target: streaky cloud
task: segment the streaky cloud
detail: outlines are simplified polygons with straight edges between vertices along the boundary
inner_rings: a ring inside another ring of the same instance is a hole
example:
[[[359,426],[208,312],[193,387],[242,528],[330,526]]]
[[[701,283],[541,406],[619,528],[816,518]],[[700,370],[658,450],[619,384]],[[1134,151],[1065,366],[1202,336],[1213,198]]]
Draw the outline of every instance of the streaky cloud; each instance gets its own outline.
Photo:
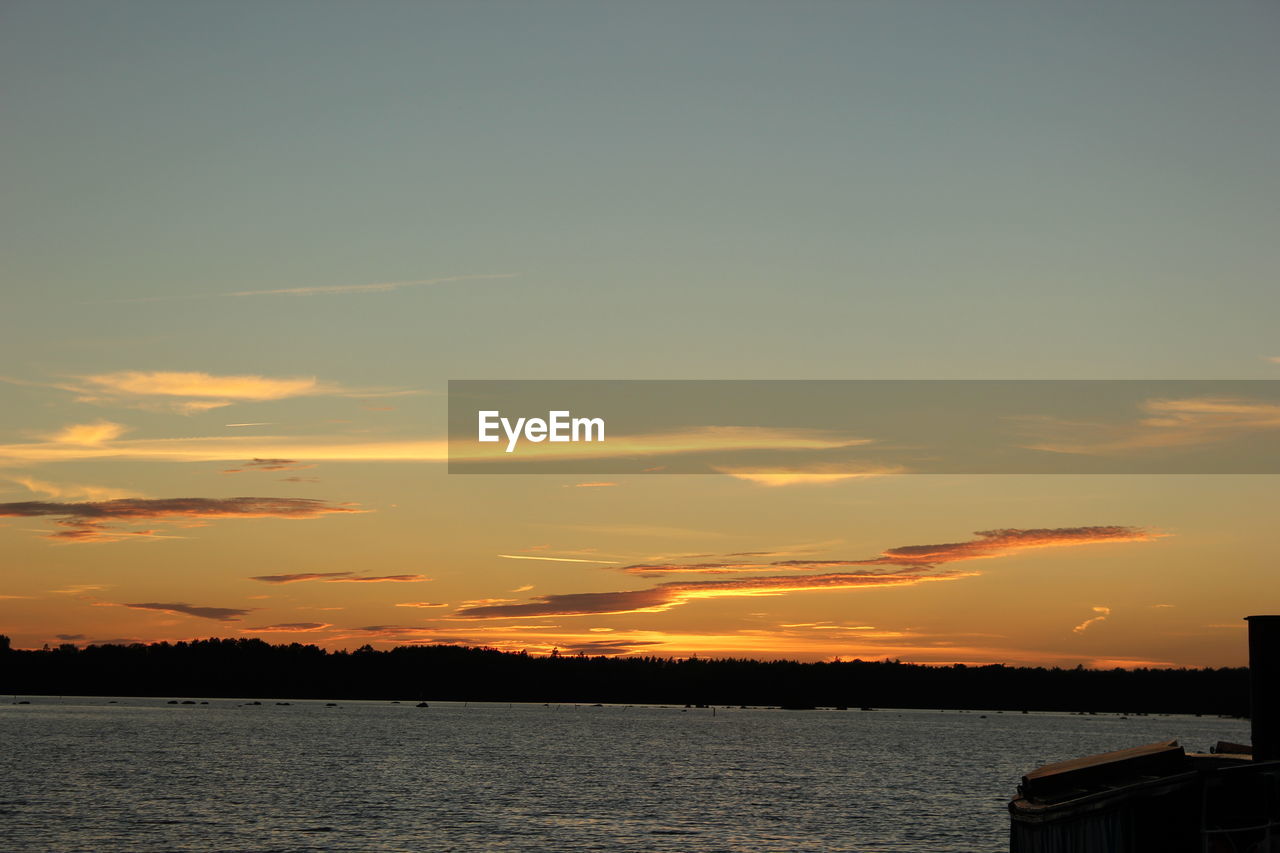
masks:
[[[119,605],[127,608],[156,611],[180,615],[184,615],[224,622],[233,621],[238,621],[253,610],[228,608],[197,606],[184,603],[126,603]]]
[[[124,425],[103,420],[88,424],[76,424],[68,426],[48,437],[48,441],[54,444],[61,444],[77,446],[96,447],[116,439],[128,430]]]
[[[35,501],[0,503],[0,517],[52,517],[64,530],[47,534],[47,538],[65,541],[118,541],[131,537],[161,537],[155,530],[128,530],[110,526],[112,522],[132,523],[143,520],[174,520],[244,518],[310,519],[329,514],[357,513],[363,511],[349,506],[340,506],[314,499],[261,497],[235,497],[231,498],[124,498],[101,501],[69,502]]]
[[[1002,556],[1021,550],[1112,542],[1147,541],[1160,535],[1141,528],[1125,526],[1091,526],[1068,528],[1002,529],[975,532],[976,539],[953,543],[902,546],[885,550],[878,556],[865,559],[806,559],[763,562],[725,561],[693,563],[648,563],[623,566],[620,571],[647,577],[678,573],[701,574],[722,574],[740,572],[775,571],[779,569],[799,570],[882,565],[938,565],[954,561]],[[751,556],[736,554],[727,556]]]
[[[418,574],[401,574],[399,575],[371,576],[356,576],[331,578],[323,582],[334,583],[381,583],[390,582],[394,583],[425,582],[433,580],[432,578]]]
[[[475,279],[497,279],[517,277],[517,272],[496,274],[475,274],[402,281],[380,282],[364,284],[299,287],[198,294],[163,295],[91,302],[87,304],[156,302],[281,295],[286,296],[302,296],[389,292],[409,287],[422,286]]]
[[[328,572],[324,573],[301,573],[253,576],[248,579],[273,584],[284,584],[351,576],[353,572]]]
[[[714,469],[720,473],[760,485],[775,487],[795,485],[827,484],[854,479],[864,479],[908,473],[902,465],[861,466],[833,465],[799,467],[748,468],[740,467],[721,467]]]
[[[605,564],[615,564],[619,561],[585,559],[579,558],[527,555],[497,554],[497,557],[508,559],[546,561],[580,563]]]
[[[406,574],[375,576],[359,576],[348,570],[338,572],[316,572],[253,576],[248,579],[271,584],[284,584],[314,581],[328,583],[371,583],[394,582],[421,582],[428,581],[432,579],[419,574]]]
[[[488,619],[610,614],[664,611],[695,599],[736,596],[778,595],[791,592],[900,586],[975,576],[979,573],[938,567],[957,561],[1003,556],[1028,549],[1114,542],[1149,541],[1157,536],[1141,528],[1113,525],[1088,527],[1019,529],[1009,528],[976,532],[976,539],[954,543],[901,546],[884,551],[879,556],[863,560],[779,561],[768,564],[715,563],[684,566],[644,564],[621,569],[638,574],[671,571],[714,574],[766,568],[785,569],[845,568],[849,570],[805,575],[746,576],[711,580],[674,581],[639,590],[544,595],[526,603],[468,603],[450,617],[458,619]]]
[[[518,277],[518,273],[501,273],[499,274],[472,274],[415,280],[382,282],[365,284],[301,287],[232,292],[220,295],[235,297],[268,296],[274,295],[302,296],[390,292],[410,287],[424,286],[470,280],[501,279]]]
[[[1073,633],[1083,633],[1092,626],[1107,619],[1111,614],[1111,608],[1104,606],[1093,606],[1092,611],[1100,615],[1089,618],[1072,628]]]
[[[241,401],[264,401],[326,393],[330,391],[314,377],[274,378],[257,375],[216,375],[200,372],[154,371],[122,371],[114,373],[83,376],[77,378],[87,385],[90,392],[126,396],[149,396],[211,398]]]
[[[1027,437],[1025,448],[1057,453],[1099,456],[1121,455],[1144,451],[1201,446],[1223,442],[1249,435],[1280,430],[1280,404],[1235,397],[1200,397],[1173,399],[1147,399],[1139,406],[1145,416],[1126,423],[1086,422],[1039,416],[1012,419]]]

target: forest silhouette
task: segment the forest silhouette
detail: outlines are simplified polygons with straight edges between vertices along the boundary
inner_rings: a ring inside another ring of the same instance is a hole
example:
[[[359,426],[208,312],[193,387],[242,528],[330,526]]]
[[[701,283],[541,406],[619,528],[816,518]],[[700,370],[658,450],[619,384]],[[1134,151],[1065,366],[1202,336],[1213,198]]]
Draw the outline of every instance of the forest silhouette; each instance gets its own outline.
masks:
[[[553,654],[545,656],[453,645],[403,646],[380,652],[367,645],[352,651],[328,651],[312,644],[269,644],[261,639],[208,639],[168,643],[78,646],[71,644],[37,650],[13,650],[8,638],[0,634],[0,695],[164,696],[654,704],[862,708],[916,708],[1119,713],[1183,713],[1246,716],[1250,705],[1247,668],[1101,670],[1005,666],[934,666],[888,661],[808,662],[722,658],[615,657]]]

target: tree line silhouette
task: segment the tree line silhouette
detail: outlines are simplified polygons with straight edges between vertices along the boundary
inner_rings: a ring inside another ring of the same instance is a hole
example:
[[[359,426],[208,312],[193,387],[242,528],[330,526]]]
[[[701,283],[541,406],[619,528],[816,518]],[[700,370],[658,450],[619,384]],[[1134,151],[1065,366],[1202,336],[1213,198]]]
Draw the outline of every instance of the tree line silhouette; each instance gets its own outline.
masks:
[[[0,636],[0,693],[8,695],[102,695],[491,701],[780,706],[785,707],[875,707],[1245,715],[1250,704],[1247,668],[1100,670],[1005,666],[934,666],[887,661],[816,662],[730,658],[595,657],[562,655],[538,656],[486,648],[445,645],[403,646],[380,652],[367,645],[352,651],[328,651],[312,644],[269,644],[261,639],[217,639],[123,645],[60,646],[41,650],[12,650],[8,637]]]

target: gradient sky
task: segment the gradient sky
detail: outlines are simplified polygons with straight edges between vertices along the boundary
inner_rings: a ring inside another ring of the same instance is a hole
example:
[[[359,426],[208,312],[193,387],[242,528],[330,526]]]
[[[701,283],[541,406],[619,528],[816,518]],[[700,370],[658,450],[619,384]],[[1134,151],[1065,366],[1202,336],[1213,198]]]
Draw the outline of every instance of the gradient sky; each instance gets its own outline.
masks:
[[[441,461],[447,379],[1099,378],[1279,379],[1280,219],[1280,9],[1268,2],[1079,2],[521,3],[6,2],[0,9],[4,275],[0,332],[0,629],[19,644],[254,635],[341,647],[447,640],[515,649],[1019,663],[1225,665],[1245,660],[1242,615],[1280,611],[1273,526],[1279,493],[1275,476],[907,476],[770,482],[731,477],[448,476]],[[745,581],[838,574],[834,581]]]

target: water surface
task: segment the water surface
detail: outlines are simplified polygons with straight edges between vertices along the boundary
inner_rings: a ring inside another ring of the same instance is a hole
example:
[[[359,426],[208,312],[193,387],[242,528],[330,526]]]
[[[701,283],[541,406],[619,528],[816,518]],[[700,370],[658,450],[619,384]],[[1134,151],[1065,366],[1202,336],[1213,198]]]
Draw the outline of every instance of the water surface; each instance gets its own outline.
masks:
[[[8,696],[0,711],[0,829],[5,851],[753,851],[909,851],[913,853],[996,853],[1007,850],[1007,803],[1021,774],[1042,763],[1171,738],[1198,752],[1219,740],[1249,741],[1246,721],[1176,716],[1132,717],[949,711],[803,711],[434,703],[422,710],[413,703],[292,701],[288,706],[217,698],[197,705],[168,705],[164,699],[29,697],[31,705],[11,705]]]

